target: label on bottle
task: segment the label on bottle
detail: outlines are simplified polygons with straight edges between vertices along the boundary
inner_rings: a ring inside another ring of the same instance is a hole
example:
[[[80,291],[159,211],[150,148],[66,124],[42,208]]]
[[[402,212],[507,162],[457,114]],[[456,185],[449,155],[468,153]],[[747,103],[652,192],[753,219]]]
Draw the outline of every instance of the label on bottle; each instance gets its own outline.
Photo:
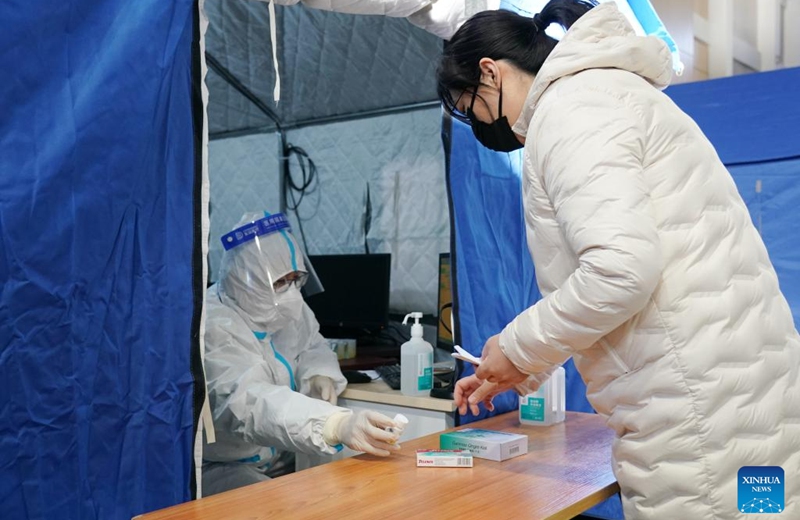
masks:
[[[520,406],[520,416],[521,420],[540,422],[544,422],[545,418],[545,399],[540,397],[532,397],[530,396],[526,398],[526,402]]]
[[[417,379],[417,388],[419,391],[430,390],[432,389],[432,378],[433,374],[432,370],[432,354],[418,354],[417,364],[418,368]]]

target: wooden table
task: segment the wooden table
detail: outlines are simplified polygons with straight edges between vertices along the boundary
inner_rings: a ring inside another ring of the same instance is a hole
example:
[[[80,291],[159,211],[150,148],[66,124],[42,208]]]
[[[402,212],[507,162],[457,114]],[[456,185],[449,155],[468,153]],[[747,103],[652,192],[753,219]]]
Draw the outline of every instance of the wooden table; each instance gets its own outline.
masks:
[[[500,463],[476,458],[474,468],[416,468],[415,449],[438,449],[439,434],[431,435],[404,443],[401,451],[386,459],[365,455],[346,459],[275,479],[137,517],[141,520],[175,520],[216,519],[239,520],[282,519],[409,519],[421,518],[444,519],[569,519],[618,492],[618,487],[611,470],[610,449],[614,434],[598,415],[568,412],[565,423],[548,427],[520,426],[516,413],[509,413],[465,426],[521,433],[529,435],[529,453]]]

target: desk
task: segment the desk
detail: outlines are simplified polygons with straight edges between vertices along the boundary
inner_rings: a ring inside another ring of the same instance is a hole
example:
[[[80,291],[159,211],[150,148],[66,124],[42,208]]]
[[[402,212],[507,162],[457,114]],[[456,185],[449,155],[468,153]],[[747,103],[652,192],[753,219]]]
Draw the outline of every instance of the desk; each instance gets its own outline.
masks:
[[[379,379],[370,383],[362,384],[349,384],[343,393],[339,396],[339,400],[386,404],[400,407],[434,411],[453,414],[456,408],[453,400],[442,399],[427,397],[411,397],[403,395],[400,391],[391,389],[384,381]]]
[[[137,517],[141,520],[255,520],[279,518],[306,519],[336,518],[369,519],[455,518],[460,519],[569,519],[618,492],[610,461],[613,431],[606,427],[603,418],[597,415],[568,412],[564,423],[548,427],[520,426],[516,413],[512,412],[466,426],[522,433],[529,436],[529,451],[527,455],[501,462],[476,459],[474,468],[416,468],[415,449],[438,448],[438,433],[405,443],[401,451],[386,459],[364,455],[335,462],[283,477]]]

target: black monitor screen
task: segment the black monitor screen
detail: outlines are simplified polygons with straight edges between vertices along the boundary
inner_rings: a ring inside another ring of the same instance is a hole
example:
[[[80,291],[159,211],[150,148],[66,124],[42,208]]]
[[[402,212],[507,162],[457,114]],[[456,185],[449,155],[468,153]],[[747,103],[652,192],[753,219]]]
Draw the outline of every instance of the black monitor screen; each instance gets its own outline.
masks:
[[[363,254],[359,255],[318,255],[309,257],[312,265],[324,288],[324,292],[308,297],[307,302],[322,327],[334,327],[358,329],[376,329],[387,326],[388,320],[391,261],[391,254]]]

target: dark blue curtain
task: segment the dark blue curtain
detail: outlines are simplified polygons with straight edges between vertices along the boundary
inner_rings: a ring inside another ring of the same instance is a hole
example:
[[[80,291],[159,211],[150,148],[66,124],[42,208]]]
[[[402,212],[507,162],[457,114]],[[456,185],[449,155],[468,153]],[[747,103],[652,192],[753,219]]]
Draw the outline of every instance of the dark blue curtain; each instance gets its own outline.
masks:
[[[193,444],[198,387],[193,376],[199,368],[197,335],[202,286],[199,219],[202,103],[199,97],[198,10],[195,0],[138,0],[129,2],[89,0],[5,0],[0,7],[0,66],[5,72],[0,88],[0,375],[0,519],[122,519],[187,500],[193,493]]]

